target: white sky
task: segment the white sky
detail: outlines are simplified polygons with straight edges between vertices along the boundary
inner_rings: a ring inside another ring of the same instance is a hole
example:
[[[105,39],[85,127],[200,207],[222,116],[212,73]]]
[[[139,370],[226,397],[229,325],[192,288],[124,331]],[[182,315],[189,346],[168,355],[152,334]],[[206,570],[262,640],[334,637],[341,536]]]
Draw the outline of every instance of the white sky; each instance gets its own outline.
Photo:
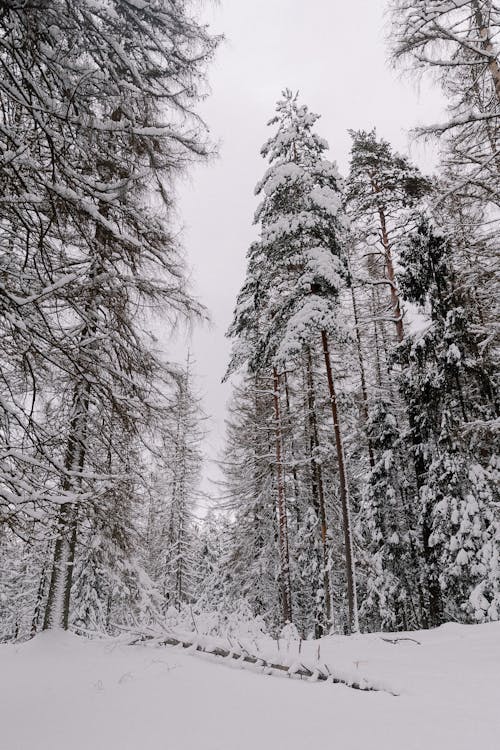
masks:
[[[265,125],[273,114],[276,101],[285,87],[300,91],[300,100],[322,116],[316,131],[330,142],[330,158],[338,163],[342,175],[347,171],[350,143],[347,129],[377,129],[379,135],[390,141],[400,151],[409,151],[408,129],[441,119],[442,101],[436,88],[424,86],[418,90],[413,82],[390,69],[387,59],[385,0],[224,0],[206,13],[212,28],[226,37],[210,70],[211,97],[199,108],[220,148],[219,160],[192,170],[188,181],[180,186],[179,211],[184,227],[183,239],[192,273],[195,295],[209,308],[213,325],[195,331],[189,346],[197,362],[198,385],[212,430],[207,442],[208,454],[215,457],[223,442],[225,408],[231,388],[220,383],[227,364],[230,344],[224,337],[245,272],[245,253],[256,232],[251,222],[257,202],[253,191],[266,166],[259,152],[271,131]],[[414,146],[411,150],[412,158],[423,168],[429,170],[433,156]],[[178,341],[169,345],[170,357],[182,360],[188,341]],[[206,475],[216,474],[208,465]]]

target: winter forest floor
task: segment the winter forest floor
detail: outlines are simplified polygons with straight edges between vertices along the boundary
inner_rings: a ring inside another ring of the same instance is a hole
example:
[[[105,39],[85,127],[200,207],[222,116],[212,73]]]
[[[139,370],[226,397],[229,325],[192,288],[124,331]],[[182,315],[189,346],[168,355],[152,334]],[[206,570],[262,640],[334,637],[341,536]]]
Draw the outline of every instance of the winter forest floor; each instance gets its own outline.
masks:
[[[337,636],[321,639],[320,659],[333,668],[357,674],[399,693],[397,697],[385,692],[361,692],[345,686],[259,674],[208,656],[190,654],[171,647],[126,646],[118,640],[92,641],[62,632],[43,633],[28,643],[0,646],[0,747],[4,750],[300,750],[309,748],[347,750],[497,750],[500,746],[500,622],[477,626],[446,625],[436,630],[407,634],[412,639],[391,643],[381,638],[405,637],[373,634],[350,637]],[[318,642],[303,643],[302,656],[311,660],[317,656]],[[281,646],[281,657],[292,656],[295,645]]]

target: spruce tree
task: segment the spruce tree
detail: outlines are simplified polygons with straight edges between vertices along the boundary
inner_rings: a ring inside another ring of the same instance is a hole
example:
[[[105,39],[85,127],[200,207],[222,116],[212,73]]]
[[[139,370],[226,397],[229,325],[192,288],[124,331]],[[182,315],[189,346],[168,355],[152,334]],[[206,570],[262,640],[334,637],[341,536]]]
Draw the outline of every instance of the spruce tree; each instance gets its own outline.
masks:
[[[357,629],[357,610],[347,473],[331,356],[332,342],[343,338],[338,325],[338,305],[340,289],[348,277],[342,243],[344,224],[341,207],[340,180],[336,167],[323,156],[329,145],[313,130],[318,117],[297,102],[297,97],[287,90],[277,106],[277,114],[268,124],[276,126],[276,132],[263,147],[262,153],[271,164],[255,191],[263,198],[254,218],[261,226],[259,240],[250,247],[247,279],[241,291],[229,335],[240,339],[233,355],[233,362],[246,361],[255,372],[269,367],[274,373],[276,440],[279,499],[281,483],[280,371],[301,357],[305,347],[319,344],[324,357],[335,441],[344,532],[349,614],[348,629]],[[281,526],[285,531],[286,511],[280,513]]]
[[[402,277],[402,288],[406,298],[426,311],[429,317],[429,325],[401,350],[402,390],[413,418],[411,424],[413,449],[421,466],[419,491],[421,527],[430,623],[435,625],[449,618],[473,617],[479,620],[498,618],[498,561],[499,528],[492,481],[497,459],[476,424],[492,418],[498,410],[494,400],[495,389],[493,364],[486,348],[480,346],[474,326],[474,308],[470,303],[453,266],[453,249],[450,240],[427,219],[423,218],[404,248],[405,273]]]

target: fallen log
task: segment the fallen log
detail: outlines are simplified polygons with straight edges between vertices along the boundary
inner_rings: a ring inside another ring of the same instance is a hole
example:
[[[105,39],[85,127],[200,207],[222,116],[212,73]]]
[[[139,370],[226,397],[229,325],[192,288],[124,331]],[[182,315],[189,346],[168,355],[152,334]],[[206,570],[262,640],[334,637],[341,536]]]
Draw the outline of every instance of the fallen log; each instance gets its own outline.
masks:
[[[310,681],[330,682],[336,684],[342,684],[355,690],[385,692],[395,696],[400,694],[389,687],[377,682],[370,681],[365,678],[353,679],[348,675],[338,671],[333,670],[325,664],[309,665],[299,662],[287,665],[269,659],[263,656],[250,653],[239,644],[240,649],[230,648],[211,643],[203,643],[201,638],[190,640],[175,634],[151,634],[139,633],[133,640],[128,641],[128,645],[135,645],[146,642],[154,643],[154,645],[180,647],[192,653],[218,657],[227,660],[233,660],[243,665],[247,664],[259,668],[266,674],[280,673],[292,678],[306,679]]]

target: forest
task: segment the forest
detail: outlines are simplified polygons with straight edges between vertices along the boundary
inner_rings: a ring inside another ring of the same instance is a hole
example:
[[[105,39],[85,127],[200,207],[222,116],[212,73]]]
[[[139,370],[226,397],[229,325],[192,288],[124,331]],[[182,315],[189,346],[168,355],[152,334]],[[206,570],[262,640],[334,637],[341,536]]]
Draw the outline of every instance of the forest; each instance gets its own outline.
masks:
[[[446,100],[446,119],[416,127],[413,138],[438,150],[437,168],[427,175],[379,134],[367,111],[366,130],[351,130],[350,167],[340,175],[319,116],[294,88],[278,91],[269,109],[268,138],[260,151],[261,178],[256,186],[255,239],[246,249],[246,270],[227,332],[232,351],[223,376],[232,386],[223,448],[208,512],[200,512],[206,418],[196,383],[196,360],[177,363],[162,346],[158,331],[198,324],[210,315],[189,284],[189,261],[176,225],[176,183],[201,162],[210,171],[215,145],[198,111],[209,91],[210,67],[223,41],[203,20],[199,3],[176,0],[2,0],[0,14],[0,643],[25,642],[43,631],[62,629],[86,637],[185,632],[225,638],[240,632],[290,640],[365,633],[421,631],[448,623],[481,624],[500,620],[500,500],[498,494],[498,244],[500,218],[500,7],[492,0],[391,0],[387,3],[390,64],[413,80],[427,75]]]

